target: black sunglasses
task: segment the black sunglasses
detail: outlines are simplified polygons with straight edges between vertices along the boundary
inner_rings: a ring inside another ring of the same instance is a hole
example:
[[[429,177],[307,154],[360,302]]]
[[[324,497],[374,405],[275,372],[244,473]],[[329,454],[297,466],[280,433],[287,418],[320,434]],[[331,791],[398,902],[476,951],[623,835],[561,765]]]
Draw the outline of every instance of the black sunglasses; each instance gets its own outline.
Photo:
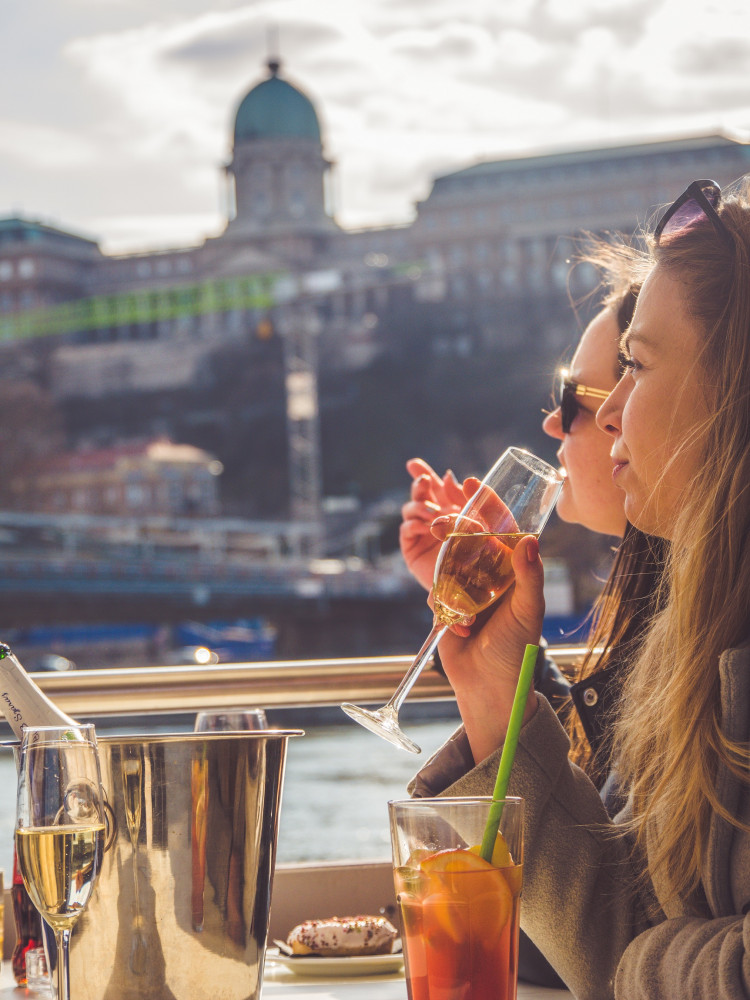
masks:
[[[582,406],[581,399],[588,397],[601,401],[605,400],[610,394],[610,390],[597,389],[577,382],[569,376],[568,369],[561,369],[558,373],[555,383],[555,403],[560,410],[562,431],[566,434],[570,433],[572,425]]]
[[[716,231],[731,249],[734,245],[731,235],[719,216],[717,211],[721,198],[721,189],[715,181],[705,179],[693,181],[662,216],[654,231],[654,240],[658,244],[663,236],[679,233],[691,228],[703,218],[708,219]]]

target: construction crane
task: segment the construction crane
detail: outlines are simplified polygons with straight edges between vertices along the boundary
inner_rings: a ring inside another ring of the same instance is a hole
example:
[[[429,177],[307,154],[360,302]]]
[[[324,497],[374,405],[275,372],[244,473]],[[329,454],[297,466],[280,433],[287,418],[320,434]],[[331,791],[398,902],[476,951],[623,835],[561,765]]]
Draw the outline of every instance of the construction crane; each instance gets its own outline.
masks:
[[[282,338],[285,382],[287,435],[289,459],[290,514],[292,519],[309,526],[307,555],[314,557],[321,556],[323,548],[322,487],[318,392],[318,341],[322,325],[312,302],[301,299],[283,306],[278,310],[277,329]]]

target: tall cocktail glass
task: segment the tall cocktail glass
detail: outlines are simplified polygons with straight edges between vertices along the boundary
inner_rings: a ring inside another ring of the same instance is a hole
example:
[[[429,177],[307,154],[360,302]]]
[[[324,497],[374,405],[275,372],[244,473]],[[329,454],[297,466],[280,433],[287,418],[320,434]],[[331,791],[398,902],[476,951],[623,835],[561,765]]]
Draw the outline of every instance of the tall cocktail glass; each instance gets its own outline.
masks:
[[[523,865],[523,799],[505,798],[491,863],[483,860],[479,853],[492,799],[488,797],[417,799],[389,802],[395,886],[400,910],[409,1000],[515,1000],[517,991],[520,906]]]

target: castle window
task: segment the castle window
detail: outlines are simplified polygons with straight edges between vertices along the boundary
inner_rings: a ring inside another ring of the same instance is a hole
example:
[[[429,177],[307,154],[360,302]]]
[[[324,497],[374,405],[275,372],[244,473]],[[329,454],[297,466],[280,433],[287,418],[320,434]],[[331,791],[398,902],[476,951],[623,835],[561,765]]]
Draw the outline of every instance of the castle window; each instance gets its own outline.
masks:
[[[293,163],[287,167],[288,182],[289,186],[289,211],[292,216],[298,218],[304,215],[306,211],[306,200],[304,186],[304,171],[302,167],[299,163]]]
[[[490,258],[491,252],[491,246],[485,241],[477,241],[474,246],[474,253],[475,259],[479,262],[485,262]]]
[[[249,190],[253,215],[265,218],[271,214],[272,206],[272,187],[273,177],[270,165],[266,163],[259,163],[254,165],[250,173],[250,185]]]

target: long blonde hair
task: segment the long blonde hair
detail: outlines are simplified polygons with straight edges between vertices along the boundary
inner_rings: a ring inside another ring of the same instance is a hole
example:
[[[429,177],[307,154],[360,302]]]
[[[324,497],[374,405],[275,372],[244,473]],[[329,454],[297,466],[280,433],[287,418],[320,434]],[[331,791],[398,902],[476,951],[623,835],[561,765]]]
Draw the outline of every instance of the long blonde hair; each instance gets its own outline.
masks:
[[[725,201],[719,213],[732,237],[733,249],[726,248],[709,223],[667,238],[649,250],[653,264],[682,283],[688,313],[705,335],[697,362],[702,368],[712,415],[696,430],[704,460],[689,489],[673,530],[656,613],[626,679],[616,727],[614,756],[634,809],[631,827],[648,853],[649,874],[658,876],[669,895],[688,902],[701,883],[711,815],[714,811],[734,826],[744,828],[737,817],[729,815],[717,798],[715,782],[719,767],[727,767],[742,781],[750,785],[750,755],[746,745],[733,742],[722,729],[719,659],[723,651],[750,640],[750,202],[746,193]]]

